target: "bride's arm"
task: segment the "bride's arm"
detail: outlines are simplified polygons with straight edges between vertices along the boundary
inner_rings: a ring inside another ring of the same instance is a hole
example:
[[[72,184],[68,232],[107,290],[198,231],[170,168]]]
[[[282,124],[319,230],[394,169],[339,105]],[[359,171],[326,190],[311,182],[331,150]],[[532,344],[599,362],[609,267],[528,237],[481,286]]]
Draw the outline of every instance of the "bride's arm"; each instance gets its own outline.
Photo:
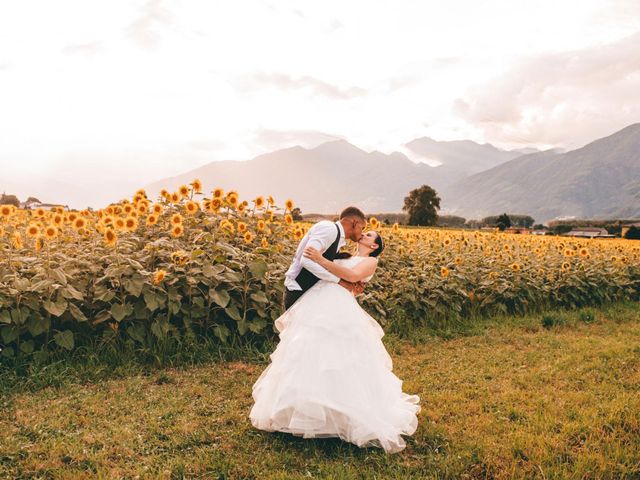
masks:
[[[317,250],[311,247],[308,247],[302,252],[305,257],[309,258],[320,265],[331,273],[347,281],[355,283],[364,279],[373,274],[377,265],[377,259],[373,257],[368,257],[361,261],[355,266],[353,268],[349,268],[329,260],[322,256],[322,254]]]

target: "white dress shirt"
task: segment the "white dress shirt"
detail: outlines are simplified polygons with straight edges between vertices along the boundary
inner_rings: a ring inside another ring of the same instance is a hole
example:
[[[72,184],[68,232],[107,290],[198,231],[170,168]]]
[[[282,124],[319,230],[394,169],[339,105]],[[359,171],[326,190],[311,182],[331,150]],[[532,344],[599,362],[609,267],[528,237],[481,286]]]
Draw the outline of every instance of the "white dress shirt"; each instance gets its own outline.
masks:
[[[346,244],[344,228],[340,222],[332,222],[327,220],[323,220],[313,225],[299,243],[291,265],[285,274],[285,286],[289,291],[298,290],[303,290],[295,280],[302,268],[305,268],[314,275],[322,280],[338,283],[340,278],[333,274],[317,263],[303,255],[304,250],[308,245],[323,253],[332,245],[336,238],[336,224],[340,232],[340,237],[338,245],[338,250]]]

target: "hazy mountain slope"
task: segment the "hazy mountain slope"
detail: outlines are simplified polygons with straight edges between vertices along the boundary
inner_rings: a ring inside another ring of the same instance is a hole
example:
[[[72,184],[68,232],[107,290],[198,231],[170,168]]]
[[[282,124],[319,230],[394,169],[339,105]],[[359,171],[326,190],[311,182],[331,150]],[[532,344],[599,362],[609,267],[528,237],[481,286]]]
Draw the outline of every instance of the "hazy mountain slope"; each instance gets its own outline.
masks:
[[[436,141],[427,137],[422,137],[409,142],[405,146],[411,153],[416,154],[418,158],[438,161],[443,164],[437,167],[439,176],[438,180],[440,184],[433,186],[437,189],[466,177],[491,168],[522,155],[522,152],[501,150],[490,144],[479,144],[470,140],[447,141]]]
[[[287,198],[293,198],[304,212],[319,212],[328,213],[337,212],[345,206],[354,204],[368,211],[401,211],[404,197],[411,189],[434,180],[436,168],[423,164],[416,164],[400,153],[386,154],[378,152],[366,152],[343,140],[323,144],[313,149],[294,147],[259,156],[246,162],[227,161],[213,162],[179,176],[162,180],[147,186],[147,192],[155,196],[161,188],[175,189],[181,184],[186,184],[198,177],[208,191],[216,187],[238,190],[242,198],[250,199],[258,195],[272,194],[280,203]]]
[[[530,214],[539,222],[563,216],[574,216],[582,218],[617,216],[640,216],[640,124],[633,124],[620,131],[575,150],[564,153],[550,151],[521,156],[498,166],[459,181],[443,190],[443,206],[449,212],[475,218],[505,211]]]

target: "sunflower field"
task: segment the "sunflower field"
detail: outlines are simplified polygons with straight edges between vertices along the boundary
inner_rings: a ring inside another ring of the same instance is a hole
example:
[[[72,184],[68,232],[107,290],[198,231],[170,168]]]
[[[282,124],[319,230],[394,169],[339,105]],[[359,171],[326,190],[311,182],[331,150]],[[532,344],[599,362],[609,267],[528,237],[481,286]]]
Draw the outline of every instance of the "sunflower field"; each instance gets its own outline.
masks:
[[[35,354],[55,348],[73,350],[90,339],[109,341],[119,336],[143,349],[159,344],[204,335],[226,344],[240,337],[262,339],[276,335],[272,323],[280,315],[284,273],[309,224],[295,222],[290,214],[295,204],[289,199],[280,207],[270,196],[241,201],[237,192],[217,189],[206,195],[199,180],[172,193],[164,190],[153,203],[141,189],[132,197],[98,210],[67,211],[62,208],[23,210],[0,204],[0,357]],[[359,301],[382,324],[401,334],[420,325],[437,325],[499,313],[519,314],[554,306],[577,307],[640,297],[640,244],[627,240],[595,240],[442,229],[411,229],[383,225],[371,217],[368,226],[379,231],[387,242],[376,273]]]

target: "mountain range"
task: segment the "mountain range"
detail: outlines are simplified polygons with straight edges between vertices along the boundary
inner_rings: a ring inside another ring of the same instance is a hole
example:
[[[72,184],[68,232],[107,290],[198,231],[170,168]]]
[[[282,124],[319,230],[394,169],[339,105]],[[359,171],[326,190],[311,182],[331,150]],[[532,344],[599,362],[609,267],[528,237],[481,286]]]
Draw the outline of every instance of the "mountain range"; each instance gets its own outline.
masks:
[[[331,141],[310,149],[297,146],[264,154],[247,161],[216,161],[180,175],[155,182],[146,187],[147,193],[155,197],[162,188],[173,190],[182,184],[187,184],[198,177],[207,189],[218,187],[238,190],[242,198],[253,198],[259,195],[271,194],[278,200],[292,197],[303,212],[335,213],[351,203],[369,212],[392,212],[401,210],[404,198],[410,190],[426,183],[438,190],[473,173],[495,166],[521,155],[518,151],[508,152],[489,145],[466,141],[440,142],[424,137],[408,143],[403,148],[411,157],[399,152],[387,154],[377,151],[367,152],[344,140]],[[426,161],[441,164],[432,167]]]
[[[640,217],[640,122],[570,152],[557,149],[539,151],[534,149],[502,150],[490,144],[480,144],[467,140],[443,142],[425,137],[413,140],[402,147],[403,153],[366,152],[344,140],[331,141],[310,149],[298,146],[268,153],[246,161],[216,161],[181,175],[159,181],[147,186],[147,191],[154,195],[162,188],[174,189],[198,177],[207,188],[237,189],[244,199],[270,193],[278,200],[293,198],[304,213],[335,213],[345,206],[353,204],[368,212],[401,212],[404,198],[412,188],[427,184],[435,188],[441,198],[441,214],[454,214],[473,219],[505,212],[530,215],[540,223],[560,217],[592,218],[605,217]]]
[[[553,150],[524,155],[446,186],[441,192],[445,207],[451,213],[476,218],[502,212],[529,214],[539,222],[561,217],[592,218],[640,218],[640,122],[629,126],[611,135],[592,142],[578,149],[562,153]]]

